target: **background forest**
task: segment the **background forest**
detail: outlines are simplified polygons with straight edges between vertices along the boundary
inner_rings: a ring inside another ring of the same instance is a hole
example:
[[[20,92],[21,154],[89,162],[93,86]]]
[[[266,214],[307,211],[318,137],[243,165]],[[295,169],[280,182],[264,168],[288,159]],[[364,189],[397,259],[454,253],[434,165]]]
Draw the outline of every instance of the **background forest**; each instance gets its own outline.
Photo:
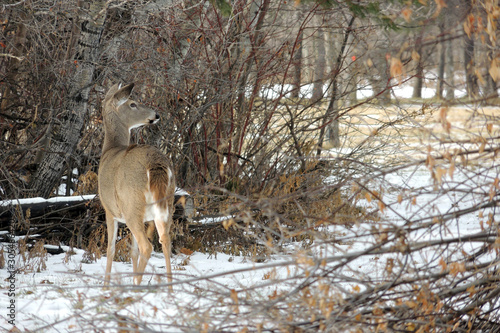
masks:
[[[252,286],[206,291],[182,289],[198,300],[189,318],[177,319],[176,330],[235,331],[346,331],[443,332],[500,331],[499,238],[498,206],[500,191],[498,156],[500,140],[499,104],[500,50],[498,46],[499,0],[341,1],[227,0],[103,0],[81,1],[36,0],[0,1],[0,200],[97,194],[97,168],[104,134],[101,107],[106,92],[114,83],[135,83],[134,95],[162,115],[159,124],[132,131],[132,142],[154,144],[173,160],[178,187],[188,192],[195,211],[176,222],[174,248],[181,257],[201,253],[247,256],[257,263],[266,262],[265,291]],[[4,201],[0,212],[1,230],[18,236],[21,270],[29,271],[47,255],[44,245],[63,245],[85,251],[84,259],[95,263],[106,251],[104,216],[97,197],[77,208],[39,216]],[[168,331],[164,326],[153,328],[138,316],[130,316],[124,325],[119,315],[108,316],[97,324],[96,330],[113,325],[139,330]],[[356,260],[380,261],[380,270],[375,275],[364,272]],[[128,262],[126,229],[116,259]],[[209,305],[220,301],[232,315],[223,316]],[[287,254],[286,261],[273,261],[274,256]],[[293,275],[280,274],[296,264]],[[478,228],[462,229],[464,220]]]

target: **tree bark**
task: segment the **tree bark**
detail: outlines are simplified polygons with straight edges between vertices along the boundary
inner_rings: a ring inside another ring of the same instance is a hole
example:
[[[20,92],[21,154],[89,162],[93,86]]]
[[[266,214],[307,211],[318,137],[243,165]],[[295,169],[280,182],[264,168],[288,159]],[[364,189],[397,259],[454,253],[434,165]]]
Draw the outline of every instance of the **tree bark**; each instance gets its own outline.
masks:
[[[447,100],[451,100],[455,98],[454,79],[454,61],[452,45],[452,40],[448,39],[445,44],[446,54],[446,64],[445,71],[446,85],[445,94]]]
[[[419,59],[416,70],[415,82],[414,82],[412,98],[422,98],[423,80],[423,68],[422,63]]]
[[[84,116],[87,110],[88,98],[97,61],[99,57],[99,50],[106,12],[106,0],[95,0],[90,2],[87,17],[82,21],[81,32],[78,43],[78,49],[74,58],[76,69],[70,80],[63,111],[59,118],[59,122],[55,124],[47,151],[37,169],[30,182],[30,188],[34,195],[45,197],[50,196],[54,188],[58,185],[68,163],[74,157],[77,145],[81,137],[81,132],[83,125]]]
[[[436,98],[441,99],[439,100],[443,99],[443,90],[445,79],[444,74],[445,76],[446,54],[446,41],[439,43],[439,55],[438,74],[438,78],[436,92]],[[445,28],[444,23],[439,25],[441,35],[444,35]]]
[[[469,98],[473,98],[473,97],[477,96],[479,91],[478,86],[477,78],[475,74],[474,48],[474,40],[465,35],[464,40],[465,45],[464,52],[464,64],[466,75],[466,82],[467,94]]]
[[[479,90],[477,77],[475,73],[474,45],[473,35],[471,32],[470,36],[464,33],[464,67],[466,75],[466,88],[468,97],[471,98],[478,96]],[[472,9],[472,5],[471,0],[465,0],[466,13],[470,13]],[[466,15],[465,17],[466,21],[468,18]]]
[[[303,61],[302,57],[303,45],[302,47],[303,41],[303,27],[301,26],[298,28],[300,29],[296,40],[296,47],[293,51],[293,80],[292,87],[293,87],[291,95],[292,98],[299,98],[301,84],[302,78],[302,65]],[[296,12],[297,18],[297,22],[302,22],[302,13],[298,8]]]
[[[314,73],[314,79],[312,97],[312,101],[315,102],[320,101],[323,97],[324,93],[323,90],[324,80],[324,76],[326,65],[326,55],[325,46],[324,31],[322,27],[318,27],[314,41],[316,57]]]
[[[420,55],[416,68],[416,72],[413,90],[412,98],[422,98],[422,93],[424,78],[424,74],[423,57],[422,53],[423,49],[422,44],[422,40],[424,33],[424,28],[422,28],[419,33],[419,35],[415,43],[416,52]]]
[[[498,98],[498,88],[497,84],[493,78],[490,74],[488,69],[486,76],[486,97],[490,99]],[[486,68],[489,68],[490,63],[494,58],[496,53],[492,50],[495,50],[495,47],[492,42],[490,38],[487,38],[487,43],[489,51],[487,53],[486,62],[488,67]]]
[[[3,116],[5,115],[14,116],[18,109],[16,106],[19,102],[19,94],[18,87],[22,87],[22,75],[20,71],[21,63],[24,58],[27,33],[26,27],[24,23],[26,16],[24,10],[21,10],[18,19],[19,21],[16,25],[15,34],[12,44],[8,46],[8,58],[2,84],[0,87],[0,136],[8,140],[16,141],[17,135],[16,127],[4,126]]]
[[[352,27],[355,20],[355,16],[353,16],[350,21],[343,37],[344,37],[332,70],[332,80],[331,84],[332,90],[330,100],[327,109],[323,118],[318,141],[317,155],[319,156],[323,148],[323,143],[326,132],[332,147],[340,147],[339,124],[338,93],[338,80],[344,57],[344,53],[349,37],[352,32]]]

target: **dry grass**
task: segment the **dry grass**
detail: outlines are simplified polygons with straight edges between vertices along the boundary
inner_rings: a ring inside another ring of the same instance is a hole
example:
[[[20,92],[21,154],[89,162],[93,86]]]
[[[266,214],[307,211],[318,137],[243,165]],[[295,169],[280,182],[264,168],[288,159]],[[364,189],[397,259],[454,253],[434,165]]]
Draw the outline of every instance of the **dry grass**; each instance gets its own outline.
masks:
[[[21,259],[18,270],[26,274],[40,272],[47,269],[46,264],[48,254],[44,246],[45,242],[41,240],[36,241],[32,246],[27,242],[26,238],[21,238],[18,242],[19,255]]]

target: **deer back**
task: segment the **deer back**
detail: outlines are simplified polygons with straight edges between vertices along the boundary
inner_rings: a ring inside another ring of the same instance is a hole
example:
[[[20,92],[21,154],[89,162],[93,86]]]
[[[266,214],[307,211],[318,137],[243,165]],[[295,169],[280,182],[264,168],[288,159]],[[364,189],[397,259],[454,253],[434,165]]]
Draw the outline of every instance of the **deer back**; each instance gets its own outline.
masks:
[[[105,130],[105,137],[99,169],[99,191],[101,202],[106,210],[119,220],[124,219],[131,214],[143,215],[145,220],[151,219],[150,205],[157,206],[160,210],[172,205],[174,196],[175,184],[172,168],[168,159],[163,153],[156,148],[148,145],[130,145],[130,130],[135,127],[155,123],[159,118],[155,111],[131,99],[130,95],[133,85],[122,87],[115,85],[109,91],[104,100],[103,119]]]

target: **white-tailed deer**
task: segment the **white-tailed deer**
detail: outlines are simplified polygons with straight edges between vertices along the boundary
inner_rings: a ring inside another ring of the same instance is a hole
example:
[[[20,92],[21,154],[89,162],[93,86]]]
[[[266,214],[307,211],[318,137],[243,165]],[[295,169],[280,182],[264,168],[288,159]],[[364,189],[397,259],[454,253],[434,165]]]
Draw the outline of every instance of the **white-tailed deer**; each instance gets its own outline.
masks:
[[[147,145],[130,145],[130,130],[139,126],[156,123],[159,119],[159,115],[155,111],[129,98],[135,84],[129,84],[125,86],[114,85],[107,93],[103,103],[103,118],[105,135],[98,175],[99,191],[100,200],[105,210],[108,235],[107,260],[105,284],[109,284],[118,226],[118,222],[125,223],[132,233],[131,256],[132,260],[135,284],[141,284],[143,274],[153,248],[145,232],[145,222],[154,221],[165,258],[168,282],[172,283],[172,276],[170,260],[171,249],[170,230],[172,222],[175,182],[173,171],[168,158],[160,151],[154,147]]]

